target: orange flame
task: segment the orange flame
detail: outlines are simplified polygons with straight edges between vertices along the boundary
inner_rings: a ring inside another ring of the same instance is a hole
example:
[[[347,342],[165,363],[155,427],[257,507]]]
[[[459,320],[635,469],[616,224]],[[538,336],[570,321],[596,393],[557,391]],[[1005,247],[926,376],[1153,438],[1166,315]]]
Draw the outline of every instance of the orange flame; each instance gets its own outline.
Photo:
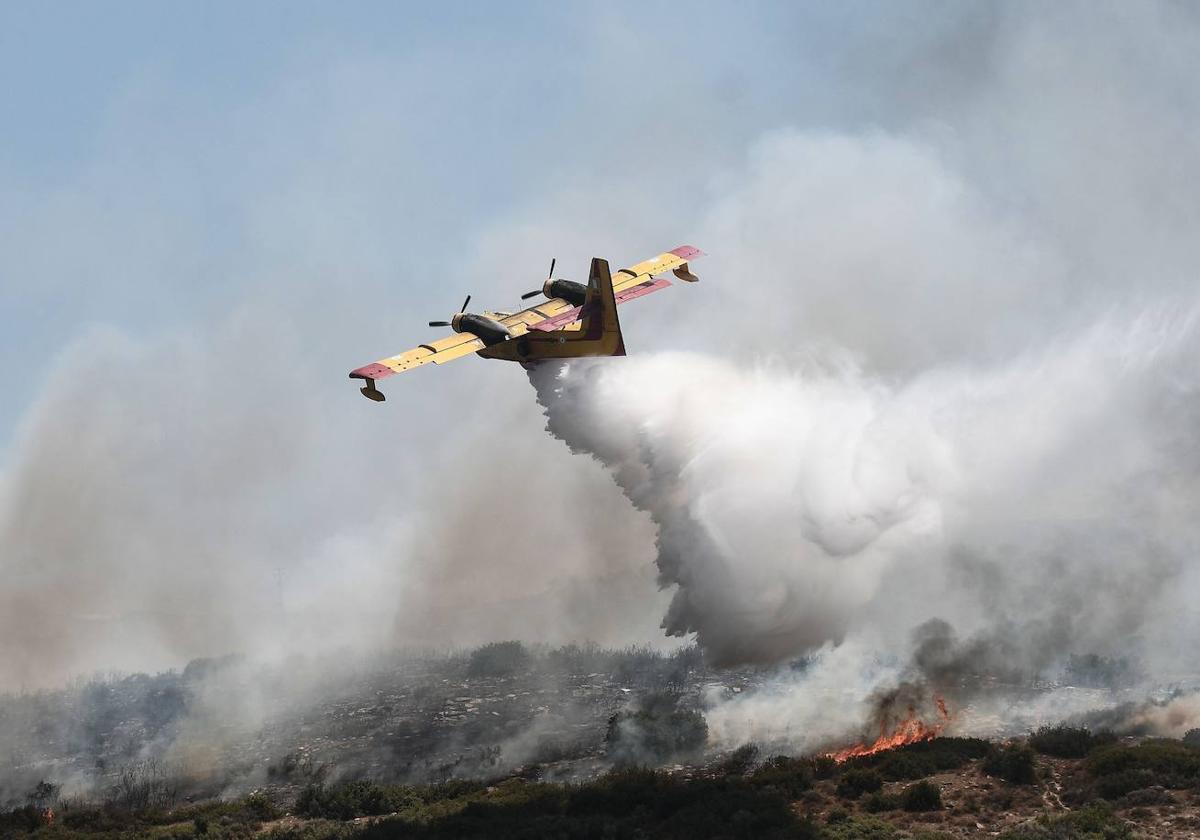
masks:
[[[912,743],[931,740],[937,737],[951,721],[951,716],[942,697],[935,696],[934,701],[941,719],[929,725],[919,718],[914,707],[910,706],[905,717],[889,732],[887,728],[889,721],[885,718],[880,725],[880,733],[877,739],[871,744],[862,743],[828,754],[836,763],[842,763],[852,758],[874,754],[886,750]]]

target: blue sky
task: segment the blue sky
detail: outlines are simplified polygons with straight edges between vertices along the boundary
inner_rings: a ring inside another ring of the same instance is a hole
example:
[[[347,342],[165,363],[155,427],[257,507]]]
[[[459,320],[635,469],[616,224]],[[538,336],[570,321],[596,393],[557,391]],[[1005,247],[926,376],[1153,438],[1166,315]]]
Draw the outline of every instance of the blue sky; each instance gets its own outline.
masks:
[[[0,440],[9,437],[55,353],[92,324],[112,324],[136,334],[200,322],[237,306],[247,294],[251,261],[271,262],[270,248],[292,250],[312,232],[279,220],[274,242],[261,242],[263,219],[282,201],[314,227],[322,209],[354,229],[330,235],[345,267],[336,281],[344,297],[370,287],[362,251],[397,251],[390,293],[412,300],[408,270],[430,260],[427,248],[381,245],[402,229],[425,246],[460,247],[495,217],[523,207],[580,176],[651,177],[672,185],[667,201],[694,199],[755,137],[778,126],[881,124],[890,118],[886,97],[855,74],[863,57],[904,64],[910,41],[896,37],[892,27],[929,26],[916,9],[883,4],[606,4],[319,4],[6,3],[0,9],[0,101],[6,127],[0,140],[0,220],[4,404],[0,409]]]
[[[0,100],[7,128],[0,140],[0,173],[8,187],[3,201],[4,367],[0,435],[8,437],[56,351],[93,323],[113,324],[137,334],[198,322],[237,305],[247,292],[246,265],[258,249],[250,210],[267,194],[293,204],[325,206],[331,215],[354,214],[361,225],[345,243],[341,294],[353,295],[358,247],[414,226],[440,244],[465,243],[490,216],[519,206],[587,161],[590,168],[649,166],[662,151],[636,152],[661,137],[709,134],[711,110],[699,101],[710,84],[726,85],[732,97],[780,85],[799,57],[749,45],[775,11],[736,15],[716,7],[687,14],[664,5],[640,16],[598,5],[515,4],[490,11],[474,4],[115,4],[50,4],[6,4],[0,12]],[[717,145],[753,135],[762,125],[719,125]],[[768,124],[786,118],[760,102],[742,108]],[[651,111],[679,108],[669,125],[647,125]],[[365,196],[342,178],[378,179]],[[412,295],[399,264],[392,290]],[[277,248],[291,248],[295,229],[280,231]],[[620,46],[625,29],[641,33],[628,50]],[[687,172],[685,190],[703,182],[704,172]],[[644,139],[622,138],[624,128],[651,131]]]

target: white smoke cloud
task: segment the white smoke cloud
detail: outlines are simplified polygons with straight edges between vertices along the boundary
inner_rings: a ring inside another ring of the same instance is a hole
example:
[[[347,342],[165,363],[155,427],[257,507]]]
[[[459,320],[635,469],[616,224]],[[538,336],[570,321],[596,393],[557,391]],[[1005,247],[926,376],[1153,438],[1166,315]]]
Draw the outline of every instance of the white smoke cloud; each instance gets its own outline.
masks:
[[[554,435],[605,464],[628,497],[657,523],[659,580],[676,593],[662,625],[670,635],[692,634],[715,663],[779,662],[853,639],[855,651],[907,660],[912,632],[932,616],[950,620],[972,661],[961,661],[955,636],[938,658],[917,664],[950,687],[969,669],[1031,679],[1076,650],[1137,654],[1143,635],[1171,632],[1167,584],[1195,566],[1192,550],[1200,530],[1182,511],[1195,500],[1195,473],[1181,475],[1173,445],[1195,410],[1169,411],[1188,397],[1197,342],[1194,318],[1185,313],[1110,322],[999,366],[942,366],[891,384],[851,366],[814,363],[807,368],[747,367],[700,355],[662,354],[625,359],[581,361],[530,373]],[[857,682],[864,694],[878,684]]]

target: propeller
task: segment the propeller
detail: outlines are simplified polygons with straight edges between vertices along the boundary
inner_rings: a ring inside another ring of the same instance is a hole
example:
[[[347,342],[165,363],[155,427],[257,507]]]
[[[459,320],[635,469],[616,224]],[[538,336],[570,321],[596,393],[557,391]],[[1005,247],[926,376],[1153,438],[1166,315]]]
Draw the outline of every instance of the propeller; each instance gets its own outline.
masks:
[[[427,326],[434,327],[443,327],[452,326],[452,323],[447,321],[429,321]],[[465,312],[471,298],[471,294],[468,294],[461,307],[458,314]]]
[[[540,288],[521,295],[521,299],[524,300],[531,298],[543,292],[543,289]],[[552,257],[552,260],[548,277],[548,280],[553,279],[553,276],[556,259]]]

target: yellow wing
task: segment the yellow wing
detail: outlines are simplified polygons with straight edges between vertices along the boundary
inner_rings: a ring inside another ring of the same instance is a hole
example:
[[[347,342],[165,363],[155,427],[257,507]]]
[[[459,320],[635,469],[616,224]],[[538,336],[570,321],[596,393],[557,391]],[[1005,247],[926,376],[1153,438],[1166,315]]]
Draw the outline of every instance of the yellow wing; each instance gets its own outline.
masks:
[[[688,282],[695,282],[699,279],[688,270],[688,260],[704,256],[704,252],[692,246],[685,245],[663,253],[654,258],[620,270],[612,275],[616,303],[620,304],[671,285],[670,281],[665,279],[655,280],[656,275],[671,271],[678,277]],[[518,335],[532,328],[545,331],[566,328],[581,318],[581,307],[561,298],[554,298],[543,303],[509,316],[500,321]]]
[[[547,321],[573,309],[578,309],[573,304],[561,298],[554,298],[503,318],[500,322],[511,329],[514,335],[522,334],[535,324]]]
[[[370,380],[379,379],[429,363],[440,364],[456,359],[482,349],[486,344],[472,333],[460,333],[416,347],[398,355],[380,360],[351,372],[349,377]]]
[[[614,288],[619,304],[621,293],[632,289],[659,274],[672,270],[678,278],[694,283],[698,278],[688,270],[688,260],[704,256],[704,252],[692,246],[684,245],[628,268],[622,269],[613,274]]]

